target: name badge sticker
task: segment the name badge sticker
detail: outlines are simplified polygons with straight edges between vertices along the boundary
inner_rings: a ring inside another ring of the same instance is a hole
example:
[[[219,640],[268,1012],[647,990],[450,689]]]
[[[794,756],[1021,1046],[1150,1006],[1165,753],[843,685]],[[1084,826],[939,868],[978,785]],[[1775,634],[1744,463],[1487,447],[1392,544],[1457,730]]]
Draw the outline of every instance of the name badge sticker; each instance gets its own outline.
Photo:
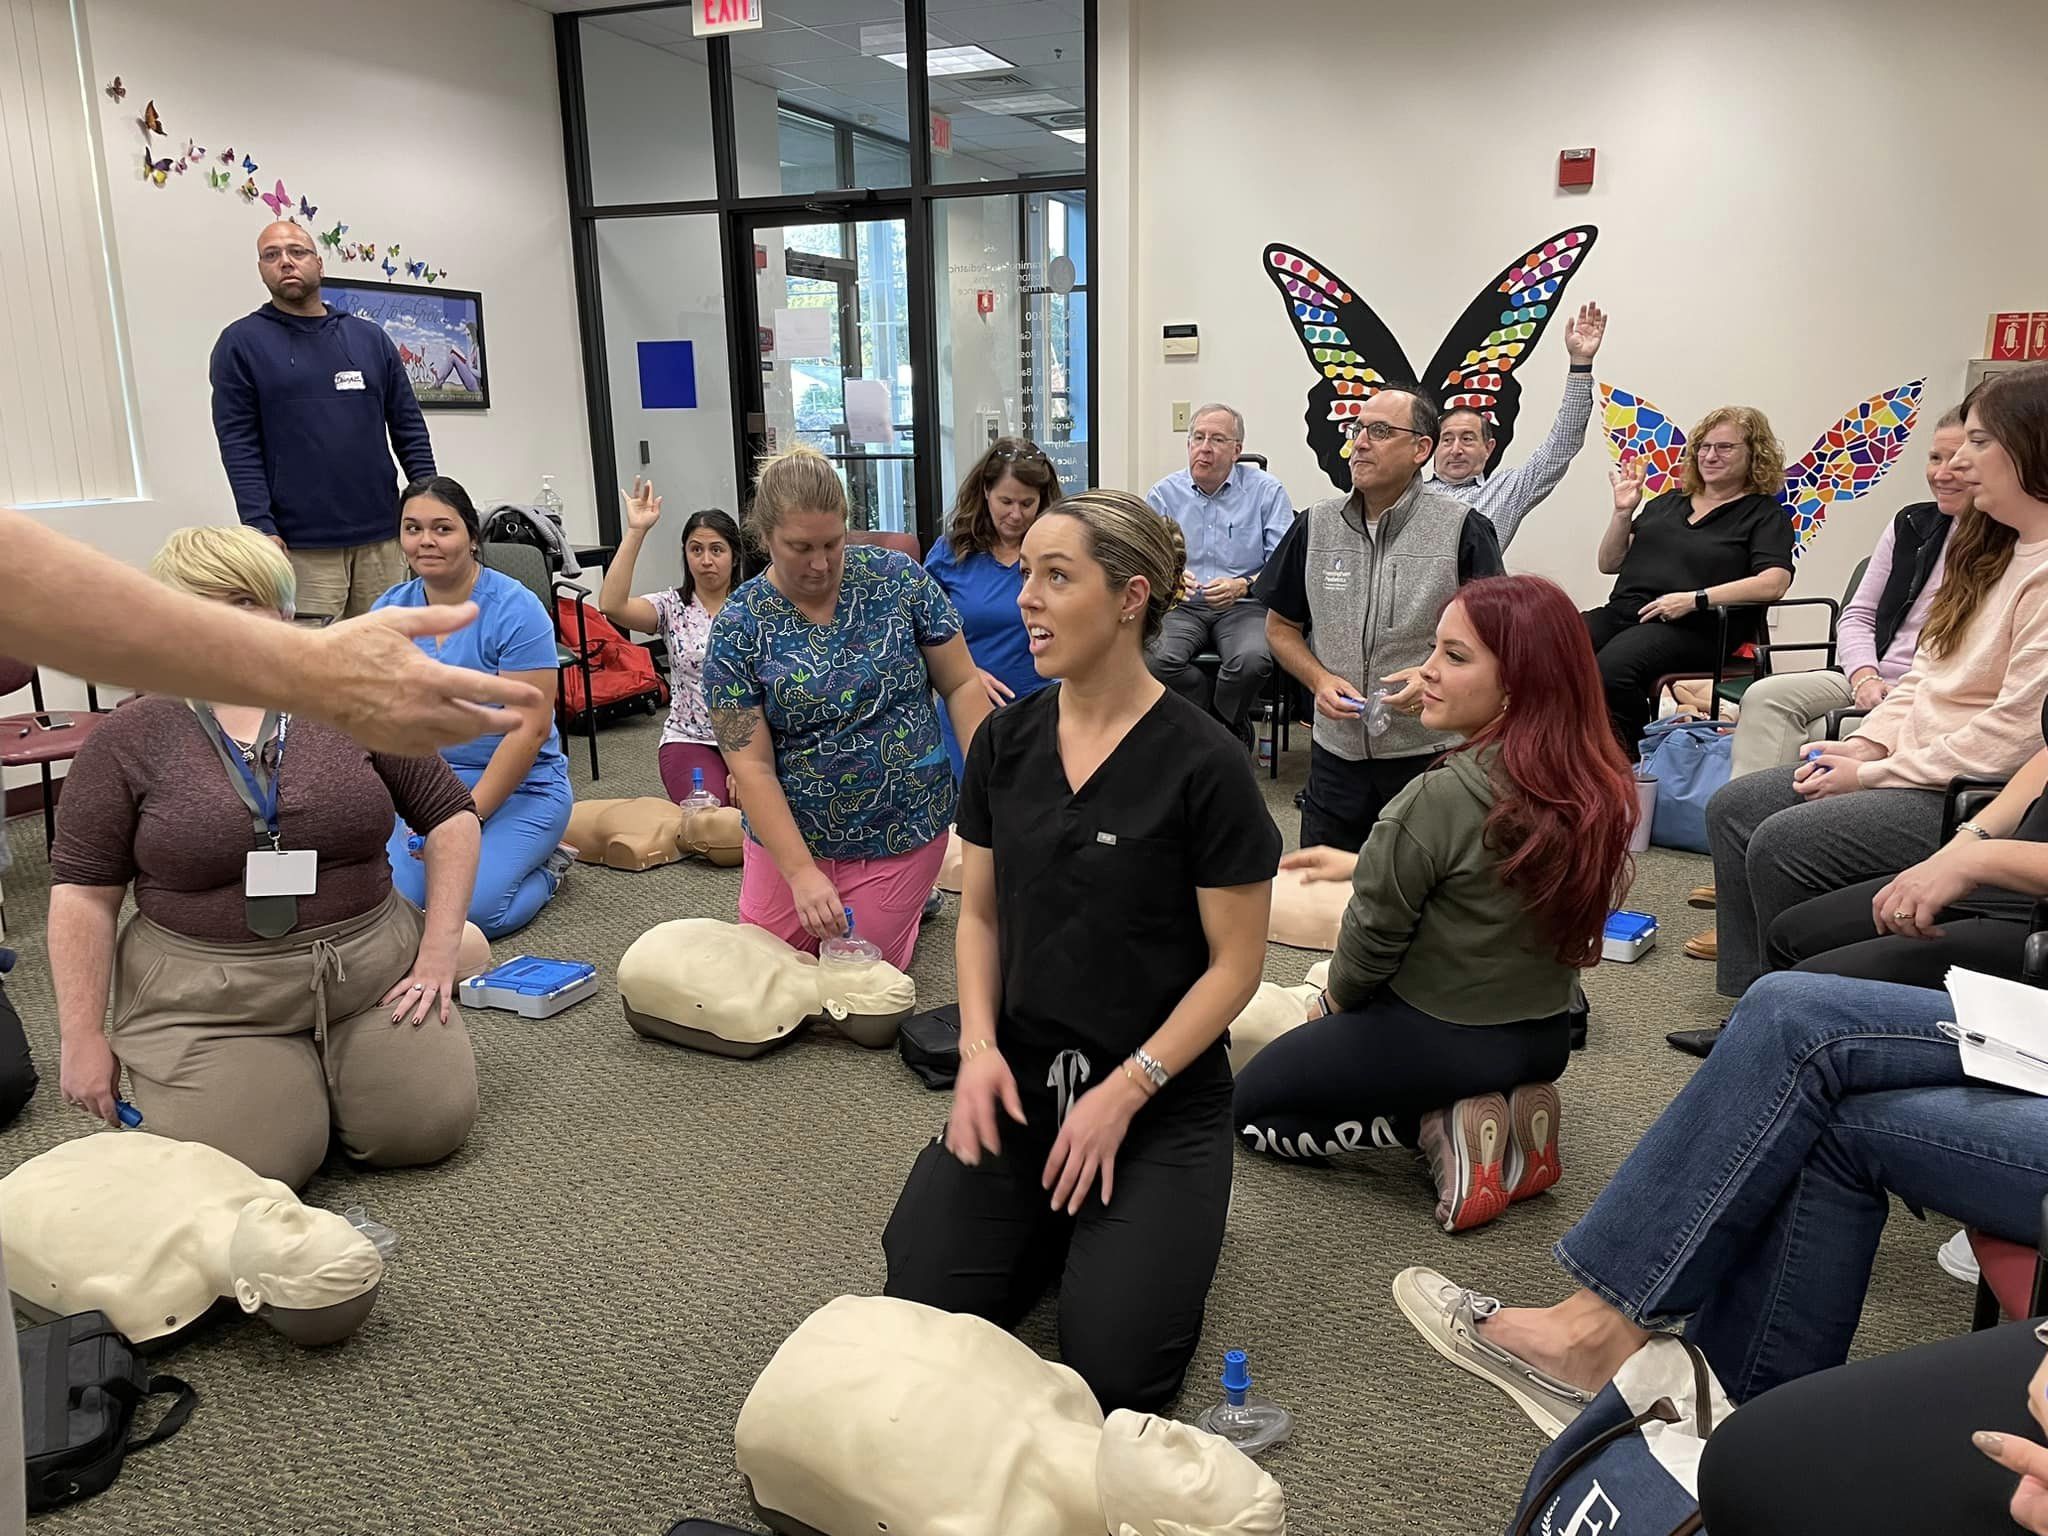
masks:
[[[1096,835],[1096,841],[1100,844],[1108,846],[1115,846],[1118,840],[1115,834],[1105,831],[1098,831]]]
[[[363,391],[366,387],[363,376],[360,370],[343,370],[336,373],[334,377],[334,386],[337,391]]]
[[[246,855],[245,874],[245,896],[252,898],[283,896],[312,896],[317,890],[317,852],[312,850],[273,851],[255,849]]]

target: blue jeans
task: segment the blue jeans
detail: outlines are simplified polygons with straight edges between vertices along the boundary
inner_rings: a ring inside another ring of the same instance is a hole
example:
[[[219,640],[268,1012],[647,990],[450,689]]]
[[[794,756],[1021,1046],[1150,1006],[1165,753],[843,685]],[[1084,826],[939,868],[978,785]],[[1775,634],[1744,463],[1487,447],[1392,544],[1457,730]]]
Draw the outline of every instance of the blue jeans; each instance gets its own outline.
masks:
[[[565,777],[551,775],[522,782],[482,827],[480,857],[467,917],[492,941],[529,924],[554,895],[557,882],[543,865],[565,835],[573,803],[573,790]],[[400,820],[387,847],[395,887],[418,907],[425,908],[425,864],[407,850],[410,829]],[[481,769],[453,768],[454,773],[472,790],[482,775]]]
[[[1644,1327],[1682,1319],[1735,1402],[1847,1359],[1892,1193],[1916,1211],[1929,1206],[1995,1236],[2033,1245],[2048,1180],[2048,1099],[1965,1079],[1955,1045],[1935,1028],[1953,1013],[1946,993],[1858,979],[1795,973],[1766,974],[1750,988],[1709,1059],[1648,1131],[1583,1219],[1558,1242],[1554,1255],[1576,1280]]]

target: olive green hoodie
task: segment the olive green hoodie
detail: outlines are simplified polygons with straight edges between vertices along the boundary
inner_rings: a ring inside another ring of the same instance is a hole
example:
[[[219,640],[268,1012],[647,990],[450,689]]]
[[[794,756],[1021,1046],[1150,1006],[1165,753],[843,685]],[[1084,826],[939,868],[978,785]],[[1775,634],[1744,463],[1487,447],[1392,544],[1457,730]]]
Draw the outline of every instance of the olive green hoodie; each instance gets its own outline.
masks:
[[[1515,893],[1498,879],[1499,858],[1483,841],[1484,822],[1497,796],[1488,772],[1498,757],[1496,748],[1455,754],[1411,783],[1384,808],[1360,854],[1328,981],[1328,995],[1338,1009],[1357,1009],[1384,983],[1409,1005],[1449,1023],[1491,1025],[1550,1017],[1570,1008],[1577,971],[1558,962]]]

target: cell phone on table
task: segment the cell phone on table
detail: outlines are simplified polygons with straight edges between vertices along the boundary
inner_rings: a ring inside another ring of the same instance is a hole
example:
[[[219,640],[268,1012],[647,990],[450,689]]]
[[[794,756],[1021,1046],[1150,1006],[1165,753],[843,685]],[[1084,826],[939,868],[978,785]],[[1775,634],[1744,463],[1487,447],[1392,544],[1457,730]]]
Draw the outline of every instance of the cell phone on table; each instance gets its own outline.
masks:
[[[34,726],[47,730],[56,730],[75,727],[75,719],[71,714],[59,712],[38,712],[31,716]]]

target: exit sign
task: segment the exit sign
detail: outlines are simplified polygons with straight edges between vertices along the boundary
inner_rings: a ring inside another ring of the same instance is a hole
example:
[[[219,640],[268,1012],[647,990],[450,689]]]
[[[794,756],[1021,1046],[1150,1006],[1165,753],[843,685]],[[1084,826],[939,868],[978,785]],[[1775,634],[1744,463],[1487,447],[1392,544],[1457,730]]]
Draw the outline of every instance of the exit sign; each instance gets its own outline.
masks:
[[[693,36],[701,37],[761,29],[763,24],[760,0],[693,0]]]

